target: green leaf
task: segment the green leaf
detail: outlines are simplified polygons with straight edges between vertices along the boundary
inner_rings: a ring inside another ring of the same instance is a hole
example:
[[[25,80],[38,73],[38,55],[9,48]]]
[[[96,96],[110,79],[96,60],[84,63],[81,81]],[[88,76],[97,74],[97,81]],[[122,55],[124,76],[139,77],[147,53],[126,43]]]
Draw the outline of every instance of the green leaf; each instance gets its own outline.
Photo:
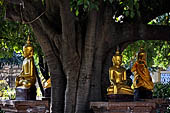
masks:
[[[131,11],[133,10],[133,0],[129,0],[129,1],[128,5]]]
[[[125,11],[125,16],[129,16],[129,11]]]
[[[81,5],[85,2],[82,0],[78,0],[77,3],[77,5]]]
[[[0,1],[0,5],[2,6],[3,5],[3,1]]]
[[[73,10],[72,6],[70,9],[71,13]]]
[[[168,56],[170,56],[170,53],[168,53]]]
[[[124,3],[123,2],[119,2],[120,5]]]
[[[140,11],[138,9],[137,12],[138,17],[141,17]]]
[[[79,14],[79,10],[77,8],[76,12],[76,16],[80,15]]]
[[[130,17],[133,18],[135,15],[134,11],[131,11],[130,13]]]
[[[113,0],[109,0],[109,1],[112,5],[113,1]]]
[[[88,5],[84,4],[84,8],[87,9],[88,7]]]

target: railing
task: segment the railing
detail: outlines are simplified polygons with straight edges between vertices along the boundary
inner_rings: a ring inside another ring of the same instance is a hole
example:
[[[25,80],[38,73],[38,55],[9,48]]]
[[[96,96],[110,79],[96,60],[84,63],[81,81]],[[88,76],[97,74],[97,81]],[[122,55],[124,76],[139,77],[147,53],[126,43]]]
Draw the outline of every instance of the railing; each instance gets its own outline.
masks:
[[[15,79],[17,75],[21,72],[21,67],[15,66],[11,68],[8,66],[6,66],[2,69],[0,69],[0,80],[4,80],[8,83],[9,87],[15,87]]]
[[[162,71],[160,72],[161,80],[160,82],[164,84],[166,84],[170,82],[170,71]]]

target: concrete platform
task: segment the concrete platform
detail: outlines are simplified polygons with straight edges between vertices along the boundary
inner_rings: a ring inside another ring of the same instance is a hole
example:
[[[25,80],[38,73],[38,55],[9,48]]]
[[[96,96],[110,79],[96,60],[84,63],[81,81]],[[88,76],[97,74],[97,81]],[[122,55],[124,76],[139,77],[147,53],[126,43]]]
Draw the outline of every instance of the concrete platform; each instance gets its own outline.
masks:
[[[51,112],[49,110],[49,104],[48,100],[0,100],[0,106],[1,110],[5,111],[5,113],[47,113]]]
[[[156,113],[157,111],[161,111],[158,113],[165,113],[165,112],[167,108],[170,104],[170,100],[160,99],[146,99],[148,100],[144,100],[139,102],[92,102],[90,103],[90,107],[94,112],[95,113]]]

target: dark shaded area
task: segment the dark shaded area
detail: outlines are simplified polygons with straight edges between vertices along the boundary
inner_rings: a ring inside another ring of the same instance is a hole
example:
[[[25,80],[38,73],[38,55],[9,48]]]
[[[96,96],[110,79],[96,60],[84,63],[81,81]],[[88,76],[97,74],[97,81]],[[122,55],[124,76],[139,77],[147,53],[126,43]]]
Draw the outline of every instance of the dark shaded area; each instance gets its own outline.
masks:
[[[45,80],[48,80],[50,78],[49,74],[48,65],[47,67],[47,62],[44,63],[44,59],[42,55],[39,55],[39,63],[38,64],[40,68],[40,70]]]
[[[127,85],[131,87],[131,86],[133,83],[131,78],[130,77],[132,74],[131,70],[129,69],[127,70],[126,71],[127,81]]]
[[[28,89],[20,88],[16,88],[16,100],[36,100],[36,86],[35,85],[33,86]]]
[[[44,91],[41,81],[40,76],[39,76],[37,67],[35,66],[36,69],[35,70],[37,80],[42,94],[43,97],[44,95]]]
[[[140,101],[142,99],[152,99],[152,93],[153,95],[152,91],[148,90],[147,89],[143,87],[138,87],[140,88],[135,88],[134,93],[134,101]]]

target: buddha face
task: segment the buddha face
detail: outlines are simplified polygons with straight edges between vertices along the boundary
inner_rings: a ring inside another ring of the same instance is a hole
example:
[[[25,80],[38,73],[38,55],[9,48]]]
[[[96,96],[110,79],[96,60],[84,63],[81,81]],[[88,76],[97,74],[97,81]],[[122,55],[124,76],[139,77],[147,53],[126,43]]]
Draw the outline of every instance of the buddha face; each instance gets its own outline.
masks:
[[[31,47],[24,47],[23,50],[23,54],[25,58],[32,57],[33,55],[33,48]]]
[[[138,60],[141,61],[146,61],[146,54],[144,53],[139,53],[138,56]]]
[[[122,62],[122,57],[120,56],[114,56],[114,63],[116,66],[120,66]]]

